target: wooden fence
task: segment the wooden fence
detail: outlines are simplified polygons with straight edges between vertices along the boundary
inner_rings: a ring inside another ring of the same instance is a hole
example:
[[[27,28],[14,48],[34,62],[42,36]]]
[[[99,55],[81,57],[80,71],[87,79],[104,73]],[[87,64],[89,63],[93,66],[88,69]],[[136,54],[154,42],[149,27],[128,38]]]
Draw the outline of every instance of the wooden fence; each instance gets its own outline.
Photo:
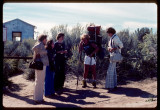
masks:
[[[23,59],[27,60],[28,59],[32,59],[34,57],[2,57],[5,59]]]

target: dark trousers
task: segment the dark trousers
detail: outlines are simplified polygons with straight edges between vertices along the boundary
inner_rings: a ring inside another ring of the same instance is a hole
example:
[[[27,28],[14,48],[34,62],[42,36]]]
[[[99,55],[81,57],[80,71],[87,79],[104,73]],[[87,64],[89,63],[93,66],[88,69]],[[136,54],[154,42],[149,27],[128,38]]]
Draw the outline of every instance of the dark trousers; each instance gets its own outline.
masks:
[[[65,59],[63,58],[56,58],[55,61],[55,72],[54,85],[55,91],[57,91],[63,88],[65,79]]]

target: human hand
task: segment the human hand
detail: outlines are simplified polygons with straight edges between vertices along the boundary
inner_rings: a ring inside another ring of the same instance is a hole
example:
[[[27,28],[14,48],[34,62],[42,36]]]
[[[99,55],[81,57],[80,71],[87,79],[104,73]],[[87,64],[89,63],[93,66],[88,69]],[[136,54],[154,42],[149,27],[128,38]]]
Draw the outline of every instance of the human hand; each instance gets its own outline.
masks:
[[[114,48],[110,49],[110,50],[111,54],[114,50]]]
[[[68,53],[67,50],[64,50],[63,53]]]
[[[108,48],[108,51],[111,52],[112,48]]]
[[[110,47],[109,52],[111,52],[111,53],[117,49],[118,48],[111,48]]]

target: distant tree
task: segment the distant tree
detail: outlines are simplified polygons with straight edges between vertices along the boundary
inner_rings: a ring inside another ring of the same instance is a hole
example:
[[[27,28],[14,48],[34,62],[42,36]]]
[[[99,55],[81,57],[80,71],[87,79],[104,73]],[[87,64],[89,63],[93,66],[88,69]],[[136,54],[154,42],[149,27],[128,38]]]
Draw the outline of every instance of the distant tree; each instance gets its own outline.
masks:
[[[138,37],[138,40],[142,42],[143,42],[143,38],[145,35],[150,33],[150,29],[146,27],[144,27],[140,29],[138,28],[135,32],[135,33]]]
[[[78,23],[77,22],[76,26],[73,27],[70,32],[70,36],[73,44],[74,43],[76,45],[78,45],[80,41],[80,37],[84,32],[84,27],[83,27]]]
[[[65,34],[65,36],[68,36],[68,26],[66,25],[60,25],[52,27],[50,31],[51,35],[51,36],[55,42],[57,34],[61,32]]]
[[[130,51],[133,45],[133,40],[129,33],[129,30],[127,29],[125,30],[123,30],[119,32],[117,32],[117,34],[122,42],[123,42],[124,48],[122,48],[122,53],[125,57],[129,57],[130,56],[128,52]]]

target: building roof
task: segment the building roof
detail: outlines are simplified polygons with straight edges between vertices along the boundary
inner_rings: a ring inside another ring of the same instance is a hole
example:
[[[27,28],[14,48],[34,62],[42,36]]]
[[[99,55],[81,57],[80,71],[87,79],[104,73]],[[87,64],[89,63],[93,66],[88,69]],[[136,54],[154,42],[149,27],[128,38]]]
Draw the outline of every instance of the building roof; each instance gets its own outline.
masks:
[[[16,19],[8,21],[4,23],[3,24],[14,21],[14,20],[18,20],[26,24],[33,26],[35,28],[37,27],[24,21],[17,18]]]

